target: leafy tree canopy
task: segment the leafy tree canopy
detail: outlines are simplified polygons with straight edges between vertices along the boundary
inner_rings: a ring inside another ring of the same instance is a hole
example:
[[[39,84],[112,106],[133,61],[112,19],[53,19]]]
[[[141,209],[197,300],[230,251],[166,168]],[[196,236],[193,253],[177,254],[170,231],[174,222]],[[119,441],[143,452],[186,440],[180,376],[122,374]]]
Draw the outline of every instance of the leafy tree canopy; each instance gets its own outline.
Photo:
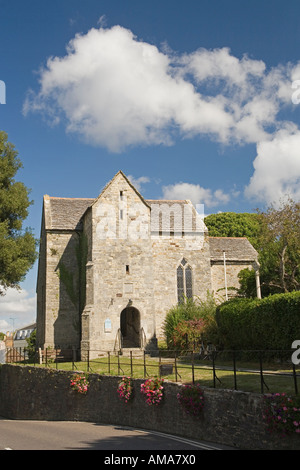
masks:
[[[207,216],[204,220],[209,232],[209,235],[213,237],[247,237],[256,249],[258,245],[257,238],[260,232],[260,215],[256,213],[243,213],[226,212]]]
[[[36,249],[36,241],[30,229],[23,229],[23,223],[28,215],[28,208],[32,202],[29,199],[29,191],[23,183],[14,180],[15,175],[22,165],[17,152],[12,144],[7,141],[7,135],[4,131],[0,131],[0,294],[4,294],[5,290],[9,287],[18,288],[20,282],[24,280],[26,274],[33,264],[37,256]]]
[[[272,205],[264,212],[260,212],[260,216],[262,221],[260,239],[260,255],[261,271],[265,278],[263,282],[276,292],[281,292],[286,293],[295,290],[300,290],[300,204],[289,198],[282,200],[279,207]]]

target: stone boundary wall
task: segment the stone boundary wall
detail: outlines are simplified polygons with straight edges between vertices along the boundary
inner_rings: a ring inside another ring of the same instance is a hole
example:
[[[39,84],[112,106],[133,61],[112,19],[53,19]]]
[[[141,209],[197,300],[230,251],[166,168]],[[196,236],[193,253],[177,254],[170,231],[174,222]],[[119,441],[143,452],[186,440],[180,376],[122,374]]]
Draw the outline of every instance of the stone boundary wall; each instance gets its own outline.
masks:
[[[120,377],[89,374],[90,387],[87,395],[82,395],[70,389],[70,380],[72,372],[52,369],[5,364],[0,366],[0,416],[10,419],[54,420],[94,422],[104,424],[121,425],[167,433],[197,440],[203,440],[222,444],[240,449],[261,450],[300,450],[300,435],[289,438],[267,434],[262,418],[262,395],[245,392],[217,389],[204,388],[205,404],[202,417],[198,420],[185,414],[177,400],[177,394],[181,386],[179,383],[165,382],[165,392],[163,402],[157,406],[150,406],[146,404],[140,392],[141,379],[134,380],[135,395],[133,401],[127,404],[119,399],[117,388]]]

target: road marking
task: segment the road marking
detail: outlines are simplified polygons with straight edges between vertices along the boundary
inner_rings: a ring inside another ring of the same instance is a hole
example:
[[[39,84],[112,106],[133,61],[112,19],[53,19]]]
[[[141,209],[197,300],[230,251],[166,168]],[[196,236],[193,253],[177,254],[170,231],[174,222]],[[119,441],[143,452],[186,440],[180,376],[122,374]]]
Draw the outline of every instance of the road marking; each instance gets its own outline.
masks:
[[[141,433],[150,434],[148,433],[153,434],[162,437],[174,440],[180,442],[185,443],[204,450],[223,450],[219,447],[216,447],[212,445],[199,442],[191,440],[177,436],[167,434],[156,431],[149,430],[139,429],[123,426],[119,426],[117,427],[122,428],[125,430],[129,430],[136,431]]]

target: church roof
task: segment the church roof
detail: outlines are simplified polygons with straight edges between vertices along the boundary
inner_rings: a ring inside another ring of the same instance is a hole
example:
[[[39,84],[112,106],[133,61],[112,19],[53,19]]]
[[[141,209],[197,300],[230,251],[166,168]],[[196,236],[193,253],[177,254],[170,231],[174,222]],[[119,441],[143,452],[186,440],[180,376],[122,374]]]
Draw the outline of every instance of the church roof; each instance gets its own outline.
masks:
[[[246,237],[209,237],[209,242],[211,257],[211,261],[219,261],[224,259],[224,252],[227,261],[233,260],[237,261],[252,261],[257,259],[258,255],[257,251],[253,247],[249,241]]]
[[[44,196],[45,218],[45,230],[66,231],[82,230],[82,218],[88,208],[95,202],[96,198],[67,198]],[[256,261],[259,255],[246,237],[208,237],[210,252],[210,257],[212,262],[219,262],[224,260],[224,251],[225,253],[226,261]],[[157,203],[160,208],[164,203],[171,208],[177,206],[182,209],[182,214],[184,214],[184,206],[188,205],[192,207],[194,216],[196,211],[190,202],[186,200],[148,200],[144,201],[153,209]],[[170,221],[169,231],[179,231],[183,228],[182,219],[177,219],[171,210],[169,213]],[[157,231],[157,221],[153,224],[151,220],[151,231]],[[158,230],[162,230],[162,217],[159,217]],[[195,219],[193,215],[192,220],[192,229],[194,232],[196,224]]]
[[[88,208],[92,206],[96,199],[94,198],[67,198],[44,196],[45,216],[45,226],[46,230],[79,230],[82,228],[81,219]],[[168,227],[170,231],[182,230],[184,226],[184,220],[181,218],[185,216],[184,206],[190,205],[192,217],[192,225],[191,230],[196,230],[196,211],[189,201],[185,200],[145,200],[146,204],[153,207],[157,204],[159,208],[163,208],[165,204],[171,209],[178,208],[179,217],[176,216],[172,210],[166,215],[169,215],[170,226]],[[162,216],[160,216],[158,228],[155,224],[152,224],[152,228],[162,230]]]
[[[121,171],[116,174],[114,178],[121,174],[151,210],[151,230],[153,233],[158,231],[190,232],[206,232],[207,230],[203,221],[193,205],[189,200],[166,200],[162,199],[156,200],[151,199],[145,200],[137,191],[132,184]],[[75,198],[53,197],[46,195],[44,199],[45,230],[66,231],[82,230],[82,219],[85,213],[95,202],[99,198]],[[224,259],[224,251],[227,260],[244,261],[250,261],[257,260],[258,254],[246,237],[208,237],[211,257],[211,261],[220,261]],[[164,224],[164,217],[168,218],[167,224]],[[105,188],[114,180],[111,180],[106,186],[100,195],[104,192]],[[166,212],[163,211],[167,205]]]
[[[82,228],[81,223],[81,219],[86,210],[87,210],[95,200],[91,198],[65,198],[44,196],[45,216],[45,226],[46,230],[79,230]]]
[[[160,231],[165,232],[203,232],[207,230],[203,221],[193,205],[189,200],[148,200],[144,199],[124,174],[122,171],[119,171],[110,182],[106,185],[97,198],[69,198],[44,196],[44,206],[45,230],[57,230],[61,231],[82,230],[82,218],[86,212],[101,196],[118,175],[121,175],[138,195],[143,203],[151,209],[151,231],[154,232]]]

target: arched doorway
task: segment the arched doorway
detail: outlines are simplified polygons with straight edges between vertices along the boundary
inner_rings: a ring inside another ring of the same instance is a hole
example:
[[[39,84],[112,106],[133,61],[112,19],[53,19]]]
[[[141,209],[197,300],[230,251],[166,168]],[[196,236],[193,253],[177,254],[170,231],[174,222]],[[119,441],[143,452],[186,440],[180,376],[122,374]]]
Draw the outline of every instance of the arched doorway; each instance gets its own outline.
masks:
[[[134,307],[127,307],[122,310],[120,317],[120,324],[121,332],[123,340],[123,347],[140,347],[140,314],[139,310]]]

